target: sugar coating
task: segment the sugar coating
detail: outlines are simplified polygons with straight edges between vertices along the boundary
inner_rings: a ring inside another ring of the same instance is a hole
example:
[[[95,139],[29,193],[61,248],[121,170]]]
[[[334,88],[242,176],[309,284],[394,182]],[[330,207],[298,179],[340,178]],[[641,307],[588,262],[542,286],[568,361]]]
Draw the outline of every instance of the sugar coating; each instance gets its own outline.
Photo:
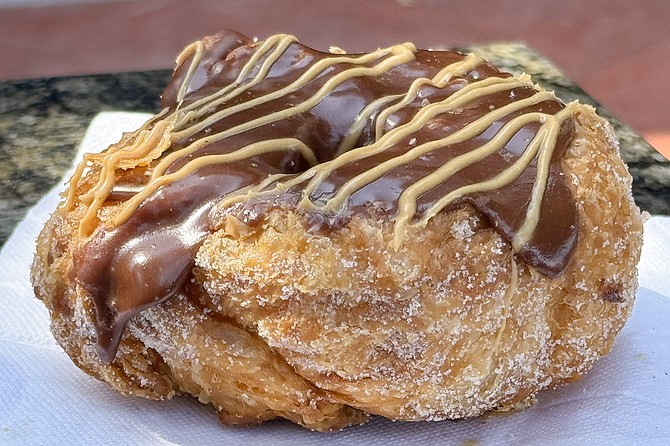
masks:
[[[584,218],[578,251],[566,275],[552,281],[522,264],[503,240],[468,207],[438,216],[426,229],[405,235],[408,242],[398,252],[389,249],[387,224],[369,219],[354,219],[348,228],[327,237],[304,234],[299,215],[284,212],[274,213],[260,230],[240,239],[220,231],[204,244],[195,262],[204,274],[203,284],[216,311],[234,318],[280,354],[302,376],[337,395],[337,401],[395,419],[439,419],[475,416],[488,410],[522,406],[534,400],[537,391],[579,378],[607,351],[630,313],[636,285],[634,265],[638,257],[640,225],[637,209],[628,201],[629,178],[621,163],[604,162],[611,154],[594,150],[591,132],[609,140],[608,128],[599,124],[583,129],[565,160]],[[623,284],[619,303],[603,301],[602,290],[609,283]],[[513,262],[519,265],[515,286],[511,275]],[[577,118],[581,124],[589,109]],[[603,181],[614,176],[616,184]]]

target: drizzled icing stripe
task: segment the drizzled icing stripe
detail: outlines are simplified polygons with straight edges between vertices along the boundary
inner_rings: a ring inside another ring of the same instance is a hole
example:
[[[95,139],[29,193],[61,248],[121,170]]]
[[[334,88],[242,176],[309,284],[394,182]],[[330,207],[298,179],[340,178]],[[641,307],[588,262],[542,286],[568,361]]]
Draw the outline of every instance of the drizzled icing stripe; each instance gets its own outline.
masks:
[[[318,164],[312,151],[300,141],[283,138],[252,144],[225,155],[198,157],[171,174],[164,173],[175,162],[214,142],[296,115],[314,106],[345,81],[358,76],[377,76],[412,59],[416,50],[411,44],[403,44],[356,57],[338,55],[318,61],[292,83],[276,91],[218,111],[203,119],[204,112],[222,105],[263,81],[274,64],[296,39],[287,35],[276,35],[263,42],[244,66],[233,83],[215,93],[176,110],[170,115],[154,122],[152,129],[143,129],[132,144],[105,157],[97,184],[78,199],[89,208],[80,223],[80,236],[88,235],[94,225],[97,212],[113,189],[115,170],[126,160],[149,161],[160,157],[174,142],[188,138],[231,115],[242,112],[297,91],[333,65],[350,64],[354,66],[332,77],[311,97],[299,104],[252,120],[215,134],[206,136],[162,158],[152,171],[149,183],[138,193],[124,204],[112,220],[114,225],[121,225],[142,202],[160,188],[209,164],[242,160],[268,151],[297,150],[315,167],[283,184],[274,182],[272,190],[266,191],[260,186],[244,188],[222,200],[217,207],[218,212],[236,202],[272,196],[308,179],[300,204],[303,208],[336,214],[353,193],[395,168],[431,151],[472,138],[506,115],[554,97],[550,93],[542,92],[489,113],[447,137],[415,147],[349,180],[323,206],[312,202],[309,196],[332,171],[347,164],[380,153],[415,132],[436,115],[447,112],[489,94],[527,84],[527,79],[503,78],[494,77],[471,83],[442,101],[424,106],[410,122],[384,134],[384,125],[388,117],[414,101],[422,86],[443,87],[453,76],[461,76],[482,63],[482,59],[470,53],[462,60],[444,67],[432,79],[420,78],[413,81],[405,94],[378,98],[363,109],[345,137],[334,160]],[[410,186],[400,195],[399,212],[395,222],[395,246],[400,243],[402,231],[415,216],[419,196],[447,180],[456,171],[462,169],[499,150],[523,126],[538,120],[545,121],[526,154],[511,167],[490,180],[463,187],[444,196],[430,207],[416,225],[422,225],[448,205],[465,194],[498,188],[514,180],[526,168],[541,146],[539,158],[539,172],[523,226],[513,241],[514,249],[518,251],[529,241],[537,224],[541,202],[548,175],[549,163],[559,124],[570,116],[571,109],[567,108],[556,116],[535,113],[523,115],[512,120],[489,142],[473,151],[458,157]],[[190,59],[188,71],[178,91],[177,102],[182,103],[204,51],[204,42],[198,41],[189,46],[178,58],[178,64]],[[368,119],[376,112],[375,127],[376,142],[368,146],[352,149]],[[72,179],[67,202],[71,209],[78,180],[86,163],[82,164]],[[97,156],[88,154],[85,161],[100,161]],[[248,82],[244,81],[257,66],[256,74]],[[357,67],[380,59],[373,67]]]
[[[336,213],[341,210],[347,198],[364,186],[371,183],[399,165],[408,163],[427,153],[455,143],[467,140],[481,133],[500,118],[506,116],[512,112],[520,110],[529,105],[534,105],[550,97],[550,93],[539,93],[525,100],[515,102],[509,105],[490,113],[459,130],[444,138],[436,140],[414,147],[403,154],[392,158],[347,181],[340,189],[334,197],[329,200],[324,206],[313,206],[320,211],[331,213]],[[493,139],[487,144],[467,155],[474,158],[473,163],[484,156],[477,158],[479,151],[483,151],[485,155],[497,151],[505,145],[499,140],[504,139],[499,137]],[[309,193],[318,186],[318,181],[312,180],[305,189],[302,203],[306,206],[309,199]],[[359,156],[352,157],[349,162],[355,162],[370,155],[362,151],[352,152]],[[329,175],[331,166],[317,166],[315,170],[323,170],[325,175]],[[375,144],[385,148],[385,140],[369,146],[370,152],[374,153]],[[397,141],[411,135],[411,131],[400,135],[393,139]],[[425,125],[425,120],[419,120],[414,124],[419,127]],[[508,140],[514,134],[510,132]],[[530,122],[526,118],[524,123]],[[444,178],[437,183],[443,182]],[[323,178],[324,174],[318,177]]]
[[[168,120],[159,120],[152,127],[147,123],[135,133],[133,138],[124,146],[123,141],[110,147],[105,154],[86,153],[84,159],[78,166],[70,180],[68,194],[60,208],[67,211],[72,210],[76,199],[83,203],[87,208],[79,223],[78,234],[81,238],[87,237],[95,227],[97,219],[97,212],[102,206],[114,187],[116,168],[130,168],[142,165],[149,165],[152,160],[159,158],[170,145],[169,136],[172,122]],[[98,181],[87,193],[77,196],[77,185],[86,171],[94,163],[102,165]]]
[[[451,78],[455,76],[462,76],[483,62],[481,58],[473,54],[468,54],[462,61],[449,65],[436,74],[432,79],[422,78],[418,78],[411,84],[405,97],[395,105],[388,107],[381,112],[376,120],[375,131],[376,139],[378,139],[383,135],[384,125],[389,116],[411,103],[416,97],[421,87],[427,85],[439,88],[444,87]]]
[[[297,91],[332,66],[338,64],[350,64],[354,66],[332,77],[312,96],[300,104],[244,123],[222,132],[208,136],[164,157],[153,170],[150,183],[139,196],[142,200],[161,186],[192,173],[190,169],[181,170],[166,177],[164,172],[178,160],[186,157],[201,148],[226,138],[296,115],[313,107],[337,87],[348,80],[357,77],[376,77],[396,66],[406,63],[413,59],[416,48],[410,42],[356,57],[336,56],[318,61],[295,81],[284,88],[232,107],[226,108],[189,127],[184,126],[185,121],[201,117],[201,112],[191,113],[196,104],[177,110],[161,122],[157,121],[150,132],[152,136],[169,134],[171,143],[190,137],[230,115],[242,112]],[[256,53],[245,65],[234,84],[216,94],[197,103],[199,110],[206,110],[219,105],[258,83],[266,76],[272,65],[295,40],[293,36],[279,35],[271,38],[260,46]],[[83,201],[88,207],[86,215],[81,221],[79,232],[82,236],[89,235],[93,227],[92,221],[113,188],[114,173],[120,159],[137,157],[153,139],[145,140],[142,135],[138,139],[139,143],[111,156],[102,159],[103,168],[97,184],[90,190],[95,199]],[[203,47],[202,41],[189,46],[177,60],[186,60],[191,54],[193,58],[184,81],[179,89],[177,97],[178,105],[182,102],[197,65],[202,57]],[[142,201],[138,198],[127,201],[113,222],[117,225],[123,223]],[[260,68],[255,78],[246,85],[238,86],[245,75],[249,73],[266,52],[274,46],[274,50]],[[262,147],[268,151],[278,151],[276,144],[262,144],[256,147]],[[80,178],[83,172],[77,172],[71,183],[71,192]],[[68,197],[66,207],[71,209],[74,196],[74,191]],[[371,67],[357,67],[380,59],[379,63]],[[85,158],[87,162],[98,158],[90,155]],[[161,153],[168,149],[169,145],[160,147]],[[291,144],[284,150],[293,150],[295,145]],[[206,162],[197,162],[196,166],[203,167]],[[222,97],[222,91],[229,94]]]
[[[152,178],[160,177],[167,168],[177,160],[186,156],[205,146],[232,136],[297,115],[308,110],[317,104],[328,94],[344,82],[352,78],[360,76],[377,76],[397,65],[408,62],[412,56],[411,48],[399,44],[388,51],[391,55],[378,64],[372,67],[357,67],[351,68],[330,78],[315,94],[303,102],[275,113],[256,118],[219,133],[205,137],[184,148],[165,157],[156,167]],[[336,63],[365,64],[380,56],[376,52],[368,55],[357,58],[342,57],[318,62],[296,81],[290,85],[273,93],[265,95],[226,109],[183,131],[172,135],[173,141],[184,139],[195,134],[235,113],[239,113],[261,105],[290,93],[296,91],[312,80],[320,73]],[[379,52],[386,56],[385,52]]]
[[[499,189],[517,179],[534,158],[538,156],[538,171],[525,221],[512,243],[514,249],[518,252],[528,243],[532,236],[539,219],[539,213],[549,174],[549,166],[561,123],[572,116],[576,103],[572,103],[555,115],[540,113],[526,113],[511,120],[503,126],[493,138],[483,145],[442,165],[433,172],[405,189],[399,197],[399,211],[394,224],[394,248],[399,246],[406,226],[421,227],[447,206],[466,194]],[[252,188],[227,197],[220,202],[217,208],[218,212],[235,203],[255,199],[267,199],[307,180],[300,205],[309,210],[333,214],[341,211],[347,199],[358,190],[399,166],[408,163],[424,154],[473,137],[481,133],[496,121],[514,112],[554,97],[550,92],[539,92],[529,98],[515,102],[487,114],[447,137],[417,146],[347,181],[332,198],[322,205],[313,202],[310,195],[326,177],[336,169],[381,152],[397,142],[408,137],[433,116],[429,107],[424,107],[422,115],[405,125],[392,130],[384,138],[369,146],[352,151],[330,162],[317,165],[303,174],[289,181],[275,183],[272,190],[263,191],[258,188]],[[447,181],[453,174],[500,150],[522,127],[535,122],[543,123],[524,153],[512,166],[487,181],[479,182],[454,190],[434,203],[419,221],[411,225],[409,223],[415,216],[419,197],[424,193]],[[435,114],[452,110],[468,100],[457,101],[456,94],[439,104],[432,104]],[[497,83],[510,87],[522,84],[500,78],[495,84],[484,87],[472,83],[469,87],[477,86],[481,96],[499,89]]]
[[[380,139],[384,132],[384,125],[389,116],[406,106],[416,99],[418,93],[421,87],[425,86],[444,87],[449,80],[456,76],[462,76],[483,62],[483,59],[473,54],[468,54],[462,61],[451,64],[444,68],[431,79],[423,78],[419,78],[413,81],[405,95],[392,95],[380,98],[372,102],[366,107],[361,112],[352,126],[336,154],[338,156],[354,148],[355,144],[364,128],[367,124],[367,120],[376,112],[380,112],[375,120],[375,139]],[[402,99],[395,104],[384,108],[385,105],[397,99]]]
[[[522,156],[511,166],[489,180],[476,183],[454,190],[433,204],[419,221],[411,226],[424,227],[428,221],[450,204],[466,194],[499,189],[517,179],[539,152],[538,174],[534,184],[530,202],[524,223],[512,242],[513,249],[517,252],[524,248],[532,237],[539,220],[539,214],[549,175],[549,164],[554,151],[559,128],[561,123],[573,115],[576,103],[572,103],[554,116],[538,113],[530,113],[515,118],[505,125],[490,142],[471,152],[456,158],[442,166],[433,173],[407,188],[400,196],[400,211],[395,224],[395,245],[399,245],[401,230],[415,216],[417,197],[444,182],[458,170],[468,166],[502,147],[520,128],[532,122],[544,122]]]
[[[183,82],[178,91],[177,98],[178,103],[181,103],[186,95],[188,87],[197,67],[201,60],[204,50],[204,43],[201,41],[196,41],[188,47],[186,49],[177,59],[177,63],[181,64],[186,56],[184,54],[192,54],[192,60],[186,76],[186,82]]]
[[[260,198],[268,197],[308,180],[308,184],[304,188],[303,198],[300,204],[305,208],[327,212],[337,212],[348,195],[342,194],[338,200],[331,200],[324,206],[319,207],[310,201],[309,196],[333,171],[346,165],[384,152],[400,141],[410,136],[416,132],[432,118],[438,115],[452,111],[480,97],[521,86],[526,85],[522,80],[511,78],[489,78],[479,82],[471,84],[454,93],[443,101],[427,105],[421,109],[411,121],[395,128],[382,136],[372,145],[357,148],[349,151],[327,162],[322,163],[299,176],[282,184],[277,184],[275,191],[267,191],[263,194],[255,195]],[[456,134],[450,136],[452,142],[465,140],[475,136],[486,128],[480,121],[471,125]],[[241,194],[232,194],[221,200],[218,207],[219,211],[237,202],[245,201],[248,197]],[[527,105],[554,97],[546,92],[539,98],[524,104]],[[506,116],[505,112],[497,111],[495,116]],[[393,159],[389,162],[398,162]]]
[[[118,226],[127,220],[135,209],[147,198],[156,192],[160,187],[173,182],[177,179],[185,177],[206,166],[217,164],[226,164],[244,160],[263,154],[278,151],[297,151],[307,160],[310,165],[315,165],[317,161],[311,149],[299,140],[291,138],[280,138],[282,139],[266,140],[250,144],[231,153],[216,155],[207,155],[195,158],[173,173],[162,175],[149,183],[143,190],[130,198],[112,220],[114,225]]]
[[[291,44],[297,41],[294,36],[284,35],[275,35],[262,42],[249,60],[240,71],[234,82],[213,94],[191,103],[187,106],[181,108],[181,112],[195,111],[183,117],[176,127],[182,130],[187,122],[203,115],[205,110],[222,104],[233,97],[237,96],[265,79],[272,66],[281,56]],[[265,56],[265,60],[260,66],[254,78],[243,86],[241,84],[263,58]],[[191,53],[187,46],[178,59],[178,64],[180,59],[187,59]],[[185,77],[180,87],[191,84],[192,74]],[[226,96],[231,90],[235,90],[235,96]],[[197,63],[194,57],[191,66],[197,67]],[[178,96],[176,101],[180,103],[183,99]]]
[[[546,121],[536,137],[542,137],[541,148],[538,157],[538,172],[532,190],[531,200],[527,209],[526,216],[523,224],[512,241],[512,247],[517,252],[524,248],[533,236],[539,220],[541,207],[549,176],[550,162],[555,148],[555,144],[557,140],[560,124],[571,116],[575,102],[571,106],[567,107],[557,114],[553,116],[545,116]]]

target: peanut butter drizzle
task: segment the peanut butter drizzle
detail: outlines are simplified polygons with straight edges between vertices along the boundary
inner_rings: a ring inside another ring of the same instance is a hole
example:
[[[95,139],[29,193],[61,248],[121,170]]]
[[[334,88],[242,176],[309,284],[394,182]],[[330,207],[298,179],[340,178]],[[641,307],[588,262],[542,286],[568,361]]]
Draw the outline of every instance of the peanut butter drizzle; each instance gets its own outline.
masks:
[[[204,238],[231,218],[259,221],[273,206],[285,206],[303,214],[314,230],[336,229],[358,212],[394,221],[394,248],[399,248],[408,227],[421,227],[442,210],[466,203],[478,209],[512,246],[521,259],[552,278],[564,271],[576,240],[576,213],[570,192],[560,174],[560,158],[571,137],[573,105],[563,106],[551,93],[537,91],[526,76],[516,78],[499,71],[475,55],[419,50],[407,42],[367,54],[321,53],[299,44],[293,36],[277,35],[258,43],[236,33],[226,33],[189,45],[179,57],[174,79],[163,94],[163,112],[101,155],[87,155],[70,182],[70,191],[61,208],[66,211],[85,205],[78,232],[85,241],[75,256],[75,279],[91,295],[96,311],[98,351],[103,361],[112,362],[127,319],[181,291],[190,273],[195,253]],[[85,176],[95,182],[86,192],[78,195],[79,184]],[[135,166],[147,175],[133,176]]]

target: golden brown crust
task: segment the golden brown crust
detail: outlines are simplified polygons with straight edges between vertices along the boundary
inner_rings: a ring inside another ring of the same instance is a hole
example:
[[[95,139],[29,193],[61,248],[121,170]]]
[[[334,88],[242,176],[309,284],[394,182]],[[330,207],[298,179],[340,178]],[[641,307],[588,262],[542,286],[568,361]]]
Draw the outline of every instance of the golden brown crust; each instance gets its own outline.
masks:
[[[106,365],[96,356],[92,306],[88,295],[71,280],[78,223],[86,209],[55,212],[40,236],[32,272],[35,292],[51,311],[54,336],[78,366],[122,392],[161,400],[183,392],[215,406],[225,424],[250,424],[280,416],[316,430],[336,429],[364,421],[368,412],[402,420],[458,418],[478,415],[486,411],[528,404],[540,390],[582,377],[598,357],[606,354],[630,314],[637,286],[636,268],[641,246],[642,221],[630,193],[630,177],[618,155],[611,128],[588,107],[580,107],[576,117],[576,135],[564,157],[563,166],[580,211],[579,243],[566,273],[551,281],[517,259],[509,245],[469,207],[441,213],[423,229],[408,230],[398,251],[391,249],[392,223],[359,216],[327,237],[304,232],[298,215],[288,211],[274,211],[263,225],[253,229],[234,222],[208,237],[198,253],[194,287],[200,302],[192,302],[181,295],[138,315],[129,324],[114,363]]]
[[[213,310],[238,320],[246,329],[258,334],[306,379],[336,395],[337,401],[394,419],[412,420],[470,417],[495,408],[522,404],[532,399],[539,390],[581,377],[597,358],[607,353],[631,311],[636,288],[635,267],[640,252],[641,219],[630,197],[630,180],[613,147],[610,128],[586,106],[579,111],[577,136],[565,157],[565,174],[571,178],[582,217],[579,246],[567,272],[553,281],[517,261],[510,246],[468,207],[439,215],[423,230],[408,231],[400,250],[389,249],[393,235],[391,224],[357,217],[345,228],[327,237],[305,233],[296,214],[275,211],[268,223],[242,237],[221,230],[207,240],[198,255],[197,264]]]

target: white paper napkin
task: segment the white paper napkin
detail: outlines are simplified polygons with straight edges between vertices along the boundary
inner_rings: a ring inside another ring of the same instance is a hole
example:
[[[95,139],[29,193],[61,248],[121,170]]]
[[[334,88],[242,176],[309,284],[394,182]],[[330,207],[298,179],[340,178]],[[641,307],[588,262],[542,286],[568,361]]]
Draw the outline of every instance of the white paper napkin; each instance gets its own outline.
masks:
[[[524,411],[455,422],[393,422],[377,417],[364,426],[349,428],[337,433],[312,433],[285,421],[275,421],[249,428],[233,428],[220,425],[212,409],[186,396],[160,403],[121,395],[78,369],[54,341],[49,331],[49,317],[43,305],[34,298],[29,281],[29,267],[34,251],[34,241],[42,225],[58,202],[59,185],[32,209],[0,252],[0,416],[0,444],[83,445],[271,445],[278,444],[407,445],[444,444],[500,445],[504,444],[551,445],[670,444],[670,258],[670,217],[652,217],[646,224],[645,244],[640,269],[640,289],[633,316],[617,340],[611,354],[601,360],[582,381],[540,395],[538,404]],[[148,115],[123,113],[104,113],[94,119],[81,145],[81,152],[98,150],[117,140],[121,132],[137,128]]]

